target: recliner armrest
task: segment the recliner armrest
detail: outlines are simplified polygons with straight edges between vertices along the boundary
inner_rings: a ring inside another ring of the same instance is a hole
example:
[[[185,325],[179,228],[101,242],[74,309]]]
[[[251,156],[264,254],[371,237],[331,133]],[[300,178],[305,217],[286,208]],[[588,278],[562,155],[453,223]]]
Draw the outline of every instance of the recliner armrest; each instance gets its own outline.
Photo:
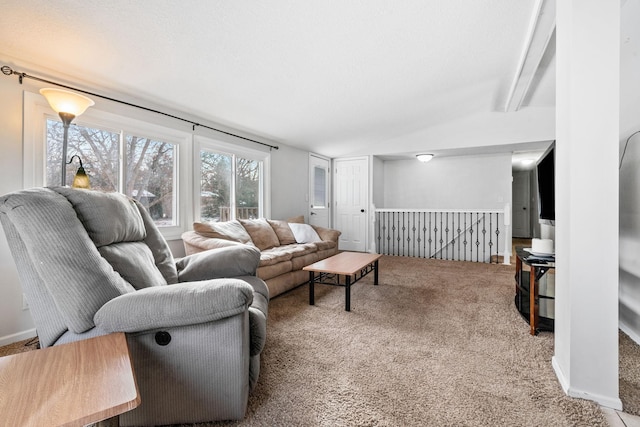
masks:
[[[152,287],[122,295],[109,301],[98,310],[94,317],[96,326],[108,332],[138,332],[155,329],[198,324],[218,320],[236,315],[247,311],[253,300],[253,287],[245,281],[237,279],[217,279],[215,280],[194,282]]]
[[[179,282],[186,282],[227,277],[233,277],[255,275],[260,261],[260,251],[255,247],[248,245],[238,245],[209,250],[190,255],[178,260],[176,264]]]

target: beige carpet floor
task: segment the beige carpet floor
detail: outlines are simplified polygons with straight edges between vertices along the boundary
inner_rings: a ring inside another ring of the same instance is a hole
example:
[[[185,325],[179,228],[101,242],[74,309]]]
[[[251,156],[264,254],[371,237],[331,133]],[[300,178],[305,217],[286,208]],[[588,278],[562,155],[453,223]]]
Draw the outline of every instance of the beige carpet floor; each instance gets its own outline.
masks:
[[[205,423],[201,426],[607,426],[598,406],[592,402],[569,398],[563,393],[552,369],[553,333],[529,336],[529,327],[514,308],[514,266],[493,265],[383,256],[380,262],[380,286],[374,287],[370,275],[352,287],[352,312],[344,312],[344,288],[316,285],[316,306],[308,306],[308,286],[303,286],[271,300],[267,343],[262,355],[262,370],[257,387],[251,394],[246,418],[238,422]],[[627,412],[638,411],[640,404],[640,347],[621,333],[620,354],[620,393]]]
[[[369,276],[352,288],[352,312],[344,312],[344,291],[340,288],[317,285],[316,306],[308,306],[308,289],[305,285],[271,301],[267,345],[263,354],[262,370],[258,386],[251,395],[247,417],[241,422],[207,424],[213,425],[270,426],[607,426],[597,404],[570,398],[563,393],[552,369],[553,333],[544,333],[532,338],[526,324],[514,307],[514,267],[384,256],[380,264],[380,286],[374,287]]]
[[[640,346],[625,334],[620,331],[619,338],[619,393],[623,406],[624,412],[640,416]]]

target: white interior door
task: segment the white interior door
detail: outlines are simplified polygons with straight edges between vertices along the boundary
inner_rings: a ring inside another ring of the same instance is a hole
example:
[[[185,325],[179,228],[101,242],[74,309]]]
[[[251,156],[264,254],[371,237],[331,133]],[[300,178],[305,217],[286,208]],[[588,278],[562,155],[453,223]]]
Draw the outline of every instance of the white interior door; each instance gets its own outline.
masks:
[[[530,171],[513,172],[512,197],[513,208],[512,219],[512,231],[513,237],[530,238],[531,236],[530,223],[531,219],[530,198]]]
[[[339,250],[366,252],[367,242],[368,195],[368,177],[368,158],[358,158],[356,159],[339,159],[334,161],[335,179],[335,228],[342,232],[339,241]]]
[[[310,201],[309,218],[309,224],[329,228],[330,224],[330,190],[330,163],[329,159],[310,154],[309,159],[309,181],[310,185],[309,196]]]

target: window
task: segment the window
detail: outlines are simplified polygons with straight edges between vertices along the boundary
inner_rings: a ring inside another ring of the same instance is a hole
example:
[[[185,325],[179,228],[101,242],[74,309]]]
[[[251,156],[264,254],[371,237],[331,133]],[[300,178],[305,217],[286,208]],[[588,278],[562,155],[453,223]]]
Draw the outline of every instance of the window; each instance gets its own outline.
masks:
[[[230,216],[229,208],[231,204],[232,156],[230,155],[203,150],[200,154],[201,158],[200,201],[200,220],[215,222],[229,220]]]
[[[186,132],[141,120],[134,117],[110,113],[95,107],[90,109],[71,123],[68,134],[67,162],[75,155],[79,155],[90,179],[92,189],[104,191],[118,191],[138,200],[145,206],[166,240],[179,239],[182,232],[190,228],[193,221],[191,181],[193,136],[190,131]],[[58,117],[50,108],[46,100],[41,95],[24,91],[24,188],[47,185],[55,186],[60,184],[62,157],[63,125]],[[66,167],[67,183],[71,183],[79,164],[76,158]]]
[[[327,205],[326,193],[327,187],[327,173],[326,169],[322,166],[314,166],[313,172],[314,174],[313,179],[313,195],[312,208],[325,208]]]
[[[123,193],[139,201],[146,207],[154,221],[160,227],[177,225],[174,216],[176,201],[173,190],[174,186],[176,167],[176,145],[148,138],[131,135],[126,135],[125,175]]]
[[[269,152],[246,148],[233,136],[221,136],[222,141],[194,135],[190,127],[185,131],[155,123],[167,121],[170,126],[181,126],[174,121],[154,117],[150,123],[148,115],[105,103],[104,108],[123,113],[117,114],[101,110],[99,104],[91,108],[71,123],[68,135],[67,161],[74,155],[80,156],[84,167],[91,180],[91,187],[97,190],[122,192],[140,201],[147,208],[166,240],[179,239],[182,232],[192,228],[193,220],[214,221],[236,218],[266,217],[270,214],[268,193],[269,177]],[[63,125],[42,95],[24,91],[24,188],[60,184],[62,157]],[[71,183],[79,164],[75,158],[67,167],[67,182]]]
[[[260,162],[239,157],[236,157],[236,171],[235,175],[236,179],[236,219],[253,219],[261,217],[260,188]]]
[[[83,165],[90,174],[92,188],[108,191],[118,191],[119,161],[119,146],[120,134],[109,130],[92,128],[84,126],[72,125],[69,128],[68,137],[67,162],[74,155],[78,155],[82,159]],[[46,122],[47,143],[46,148],[46,172],[45,185],[60,185],[61,166],[62,160],[63,126],[62,121],[47,117]],[[71,183],[76,170],[79,165],[75,161],[66,168],[66,182]]]
[[[138,136],[122,131],[118,132],[93,126],[72,124],[69,129],[67,159],[77,154],[82,160],[83,166],[90,177],[92,189],[107,191],[119,191],[141,202],[149,212],[158,227],[176,226],[175,216],[174,179],[176,169],[176,145],[151,138]],[[58,185],[60,181],[62,156],[63,126],[61,121],[47,117],[46,181],[46,185]],[[67,182],[72,182],[77,165],[73,161],[71,166],[67,167]]]
[[[264,200],[265,164],[267,164],[268,154],[260,151],[240,150],[236,147],[231,147],[221,142],[203,138],[199,138],[200,167],[195,180],[200,183],[199,194],[199,212],[200,220],[207,222],[227,221],[231,219],[252,219],[267,216],[266,201]]]

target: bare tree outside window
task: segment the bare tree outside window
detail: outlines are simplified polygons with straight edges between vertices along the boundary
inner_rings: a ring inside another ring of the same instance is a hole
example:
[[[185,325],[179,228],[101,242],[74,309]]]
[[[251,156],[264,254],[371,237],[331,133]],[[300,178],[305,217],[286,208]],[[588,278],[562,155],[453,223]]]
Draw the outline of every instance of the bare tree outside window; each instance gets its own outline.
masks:
[[[148,210],[157,225],[169,226],[174,225],[174,199],[173,195],[175,158],[175,148],[173,144],[131,135],[127,135],[125,139],[126,143],[126,167],[124,193],[142,203]]]
[[[260,180],[260,162],[254,160],[250,160],[238,157],[236,160],[236,218],[241,219],[253,219],[259,217]]]
[[[147,208],[155,222],[159,227],[175,225],[174,211],[175,207],[174,180],[176,165],[176,148],[174,144],[126,134],[125,141],[125,165],[123,190],[125,194],[138,200]],[[117,191],[120,187],[120,170],[122,166],[120,159],[120,132],[78,125],[73,125],[69,127],[67,160],[74,155],[79,155],[90,178],[92,189],[110,192]],[[57,120],[47,119],[47,151],[46,184],[51,185],[59,185],[60,170],[62,158],[63,124]],[[71,182],[79,164],[74,161],[67,169],[67,182]]]
[[[232,156],[208,151],[201,151],[201,181],[200,185],[201,209],[200,216],[202,221],[216,222],[230,220],[230,215],[229,209],[231,198],[232,160]]]
[[[118,187],[119,167],[119,133],[106,130],[91,128],[72,124],[69,129],[68,138],[67,162],[73,155],[78,155],[82,160],[84,168],[90,176],[92,189],[107,191],[116,191]],[[46,180],[47,185],[60,185],[59,179],[61,163],[63,136],[63,125],[60,121],[47,119],[47,157]],[[79,165],[75,160],[67,168],[67,182],[71,182]]]

